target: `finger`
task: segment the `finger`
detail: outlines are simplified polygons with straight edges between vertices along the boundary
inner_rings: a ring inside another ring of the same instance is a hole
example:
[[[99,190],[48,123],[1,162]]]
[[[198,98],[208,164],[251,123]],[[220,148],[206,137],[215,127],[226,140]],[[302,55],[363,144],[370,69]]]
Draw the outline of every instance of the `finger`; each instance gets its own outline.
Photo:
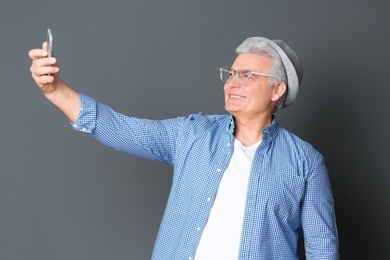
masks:
[[[30,50],[28,54],[31,59],[34,60],[43,58],[48,56],[48,54],[46,50],[40,49],[34,49]]]
[[[45,57],[46,58],[34,59],[34,61],[33,59],[32,66],[37,68],[42,67],[51,66],[55,66],[56,68],[57,60],[57,59],[53,57],[49,58]]]
[[[53,67],[49,66],[43,67],[38,67],[32,66],[30,67],[31,75],[37,82],[37,83],[41,83],[42,82],[38,79],[41,77],[52,76],[58,77],[59,69],[58,67]]]
[[[43,75],[39,77],[34,78],[37,85],[39,86],[43,86],[45,85],[54,83],[55,79],[55,76],[54,75],[50,75],[46,74],[48,75]]]
[[[32,65],[30,68],[31,73],[33,77],[39,77],[44,76],[50,74],[56,74],[59,72],[59,68],[58,67],[50,66],[36,66]]]

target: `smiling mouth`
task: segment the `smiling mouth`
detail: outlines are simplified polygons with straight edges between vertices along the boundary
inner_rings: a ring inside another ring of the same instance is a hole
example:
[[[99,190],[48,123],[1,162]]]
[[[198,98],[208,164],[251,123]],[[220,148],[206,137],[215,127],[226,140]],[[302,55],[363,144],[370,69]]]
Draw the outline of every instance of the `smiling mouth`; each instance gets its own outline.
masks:
[[[228,96],[233,99],[237,99],[246,98],[245,96],[233,95],[232,94]]]

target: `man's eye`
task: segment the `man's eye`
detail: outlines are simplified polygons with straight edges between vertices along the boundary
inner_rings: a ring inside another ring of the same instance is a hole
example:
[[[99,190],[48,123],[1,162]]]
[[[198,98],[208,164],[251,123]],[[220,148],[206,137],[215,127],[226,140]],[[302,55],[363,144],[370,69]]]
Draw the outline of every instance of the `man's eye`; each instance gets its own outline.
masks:
[[[252,76],[251,73],[245,73],[244,76],[245,78],[250,79],[251,79]]]
[[[242,79],[242,78],[246,78],[246,73],[240,72],[240,71],[237,73],[238,77]]]

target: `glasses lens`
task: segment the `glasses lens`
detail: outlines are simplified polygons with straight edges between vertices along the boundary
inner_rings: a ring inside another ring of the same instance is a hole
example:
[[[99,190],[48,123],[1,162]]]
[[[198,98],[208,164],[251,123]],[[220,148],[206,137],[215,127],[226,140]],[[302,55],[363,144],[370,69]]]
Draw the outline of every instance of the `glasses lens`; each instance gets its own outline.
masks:
[[[239,83],[242,84],[248,84],[251,77],[251,72],[247,70],[237,70],[237,78]]]
[[[231,70],[228,68],[221,68],[220,71],[220,77],[223,82],[227,82],[230,78],[232,74]]]

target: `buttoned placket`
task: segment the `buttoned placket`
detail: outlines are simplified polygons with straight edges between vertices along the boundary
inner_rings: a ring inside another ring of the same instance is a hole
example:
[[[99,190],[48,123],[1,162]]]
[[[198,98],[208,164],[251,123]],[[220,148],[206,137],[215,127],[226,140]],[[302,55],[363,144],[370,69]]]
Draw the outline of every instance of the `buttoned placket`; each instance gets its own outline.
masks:
[[[243,228],[249,231],[253,231],[253,225],[254,221],[253,220],[254,212],[256,201],[256,193],[257,187],[260,176],[259,174],[254,174],[251,172],[258,172],[256,173],[262,172],[258,169],[260,168],[267,149],[272,141],[272,137],[270,137],[268,129],[263,129],[262,136],[262,141],[256,151],[253,161],[250,176],[248,187],[248,191],[247,195],[245,212],[246,216],[244,218]],[[249,256],[250,248],[251,235],[246,236],[248,237],[243,237],[240,244],[240,248],[239,255],[240,259],[245,259]],[[257,165],[258,167],[257,169],[253,166]]]
[[[228,139],[227,137],[227,142],[226,146],[228,150],[228,154],[231,156],[232,151],[233,147],[232,145],[233,137],[232,135],[229,135]],[[206,203],[208,203],[207,208],[210,208],[209,211],[210,212],[212,205],[214,199],[210,196],[209,196],[207,197],[206,198]],[[227,170],[221,167],[217,167],[216,172],[219,174],[223,173],[224,170]],[[196,228],[196,232],[200,233],[204,230],[204,226],[203,229],[201,226],[197,226]],[[228,132],[230,132],[233,130],[230,128],[232,124],[234,124],[233,120],[232,120],[229,127],[227,129]],[[189,255],[188,260],[193,260],[194,258],[194,256],[190,256]],[[214,197],[217,194],[213,194]],[[224,166],[227,167],[227,166],[228,165]],[[207,222],[206,223],[207,225]]]

